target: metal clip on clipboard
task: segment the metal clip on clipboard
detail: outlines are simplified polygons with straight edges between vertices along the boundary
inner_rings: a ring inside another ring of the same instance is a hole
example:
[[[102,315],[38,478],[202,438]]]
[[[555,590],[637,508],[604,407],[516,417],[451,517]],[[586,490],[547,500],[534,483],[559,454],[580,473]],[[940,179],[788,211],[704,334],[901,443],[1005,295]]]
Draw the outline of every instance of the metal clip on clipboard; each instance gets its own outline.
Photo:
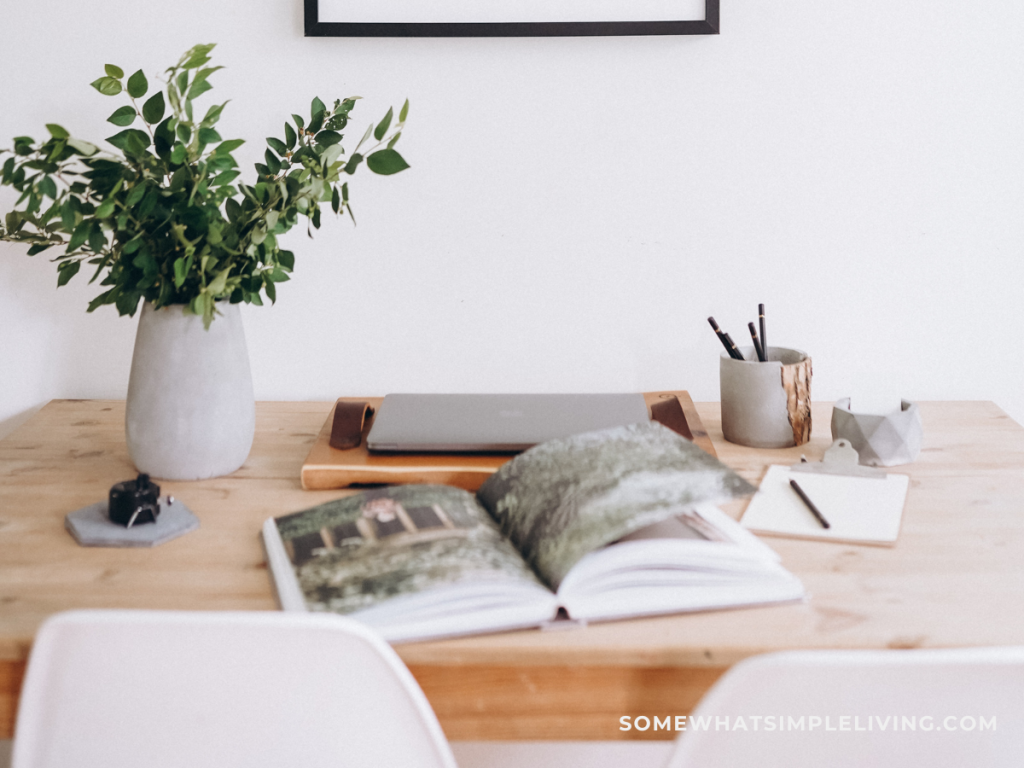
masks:
[[[859,455],[847,439],[837,439],[825,452],[821,462],[808,462],[805,456],[801,455],[801,462],[791,466],[790,471],[796,472],[882,479],[887,477],[886,473],[880,469],[863,466],[859,465]]]

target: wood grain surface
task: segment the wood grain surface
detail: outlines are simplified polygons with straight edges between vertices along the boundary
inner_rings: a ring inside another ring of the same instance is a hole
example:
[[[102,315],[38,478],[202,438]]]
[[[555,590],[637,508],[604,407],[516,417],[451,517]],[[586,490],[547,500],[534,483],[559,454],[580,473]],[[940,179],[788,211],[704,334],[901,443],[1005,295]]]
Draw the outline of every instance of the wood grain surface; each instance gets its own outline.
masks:
[[[921,403],[925,448],[915,464],[890,470],[911,475],[910,487],[899,541],[893,549],[772,538],[768,541],[807,588],[810,599],[801,604],[604,623],[569,631],[526,631],[398,646],[397,651],[418,678],[451,739],[611,739],[657,735],[617,730],[620,715],[686,715],[703,692],[732,663],[753,654],[786,649],[956,647],[1024,644],[1024,471],[1024,430],[992,403],[980,402]],[[34,632],[46,617],[60,610],[84,607],[275,610],[276,605],[259,538],[260,525],[268,517],[308,508],[352,491],[305,491],[300,486],[299,471],[333,403],[258,403],[255,445],[245,465],[231,476],[198,482],[162,482],[163,490],[183,500],[200,517],[201,529],[151,550],[81,548],[63,529],[64,514],[104,498],[111,484],[135,476],[125,448],[123,401],[53,401],[0,443],[0,738],[11,735],[15,703]],[[796,449],[762,450],[728,444],[722,437],[717,403],[695,406],[722,460],[756,484],[770,463],[794,464],[802,453],[818,461],[828,444],[831,403],[814,404],[812,441]],[[724,508],[737,518],[747,502],[737,501]]]

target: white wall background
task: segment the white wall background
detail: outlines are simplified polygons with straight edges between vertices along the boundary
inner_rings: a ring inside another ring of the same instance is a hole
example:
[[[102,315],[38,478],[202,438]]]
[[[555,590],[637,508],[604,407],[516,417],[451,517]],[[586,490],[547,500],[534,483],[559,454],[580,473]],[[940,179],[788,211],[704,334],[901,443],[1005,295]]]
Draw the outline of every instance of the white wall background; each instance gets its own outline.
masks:
[[[375,177],[361,169],[350,185],[359,226],[331,218],[313,241],[297,230],[289,242],[298,255],[295,278],[280,288],[278,306],[244,310],[258,399],[320,399],[395,391],[604,391],[688,388],[696,399],[717,399],[719,345],[704,319],[712,314],[739,340],[759,301],[768,304],[771,343],[807,349],[814,357],[816,400],[884,390],[915,399],[991,399],[1024,422],[1021,299],[1024,277],[1024,3],[996,2],[972,9],[959,0],[722,1],[722,35],[713,37],[554,39],[304,39],[300,0],[96,0],[79,4],[46,0],[0,0],[0,145],[16,134],[43,135],[45,122],[58,122],[82,138],[96,140],[117,131],[103,120],[121,103],[88,87],[106,62],[158,73],[195,42],[217,42],[212,99],[232,99],[221,124],[223,136],[250,139],[239,155],[249,169],[290,112],[307,110],[310,99],[363,95],[350,138],[408,96],[413,107],[400,148],[413,169],[393,178]],[[107,306],[88,316],[84,307],[97,290],[81,275],[58,292],[54,266],[19,245],[0,243],[0,436],[52,397],[124,397],[136,324]]]

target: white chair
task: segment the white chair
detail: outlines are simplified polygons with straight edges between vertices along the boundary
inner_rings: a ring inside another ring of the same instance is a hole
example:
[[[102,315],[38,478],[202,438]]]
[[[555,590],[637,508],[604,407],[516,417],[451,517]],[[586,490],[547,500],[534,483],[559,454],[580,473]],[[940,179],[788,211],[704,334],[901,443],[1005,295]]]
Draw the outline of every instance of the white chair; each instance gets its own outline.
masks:
[[[361,624],[338,616],[268,612],[74,611],[53,616],[40,629],[30,656],[15,731],[11,768],[231,768],[348,766],[456,768],[450,749],[426,698],[393,650]]]
[[[687,722],[668,768],[754,767],[905,768],[909,766],[995,768],[1024,765],[1024,647],[979,649],[883,651],[815,651],[780,653],[751,658],[736,665],[707,693]]]

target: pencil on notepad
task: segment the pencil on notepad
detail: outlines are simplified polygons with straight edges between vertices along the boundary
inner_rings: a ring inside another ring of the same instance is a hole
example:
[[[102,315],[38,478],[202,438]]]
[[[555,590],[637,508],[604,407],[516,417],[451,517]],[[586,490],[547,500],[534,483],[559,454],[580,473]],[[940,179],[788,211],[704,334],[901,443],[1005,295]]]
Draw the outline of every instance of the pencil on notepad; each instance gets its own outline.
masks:
[[[790,485],[815,517],[824,529],[828,529],[831,527],[829,523],[794,479],[789,480]]]

